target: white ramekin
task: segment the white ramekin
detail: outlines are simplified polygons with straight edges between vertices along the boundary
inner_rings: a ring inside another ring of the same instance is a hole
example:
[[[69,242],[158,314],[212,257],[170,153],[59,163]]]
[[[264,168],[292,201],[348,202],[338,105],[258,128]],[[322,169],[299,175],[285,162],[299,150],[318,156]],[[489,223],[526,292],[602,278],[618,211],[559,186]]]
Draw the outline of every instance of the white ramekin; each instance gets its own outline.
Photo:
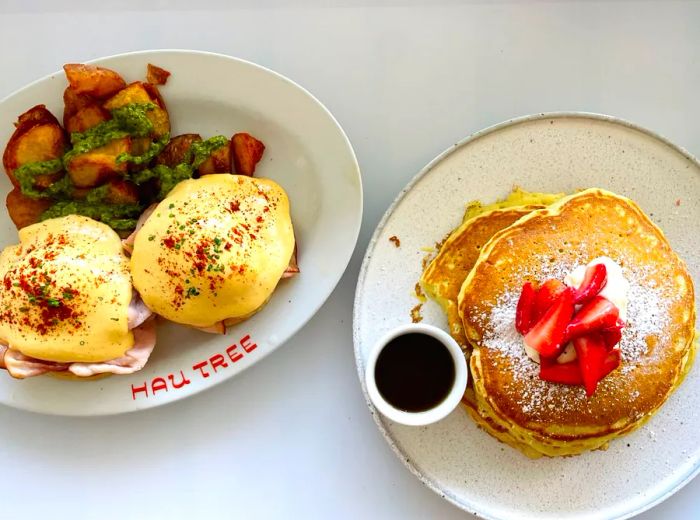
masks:
[[[375,343],[368,357],[365,372],[365,381],[369,397],[377,410],[392,421],[406,425],[416,426],[434,423],[445,417],[457,407],[465,391],[468,378],[468,370],[465,356],[458,344],[449,334],[437,327],[425,324],[405,324],[391,330]],[[411,333],[421,333],[431,336],[441,342],[449,351],[453,359],[455,370],[455,378],[452,388],[445,399],[435,407],[425,411],[417,412],[409,412],[397,409],[386,401],[381,395],[376,385],[375,374],[376,361],[380,353],[387,344],[396,337]]]

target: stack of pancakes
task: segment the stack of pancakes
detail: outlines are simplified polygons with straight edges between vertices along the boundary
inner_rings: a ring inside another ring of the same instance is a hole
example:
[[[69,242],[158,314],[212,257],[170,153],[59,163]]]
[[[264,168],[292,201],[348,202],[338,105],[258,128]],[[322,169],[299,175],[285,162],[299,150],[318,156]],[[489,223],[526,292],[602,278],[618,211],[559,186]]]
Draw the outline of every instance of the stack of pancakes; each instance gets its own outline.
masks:
[[[483,208],[471,204],[462,224],[452,232],[420,279],[424,291],[441,305],[447,316],[451,334],[462,345],[470,361],[471,380],[463,400],[471,416],[487,432],[530,457],[572,455],[594,449],[605,448],[610,440],[638,428],[658,409],[681,382],[693,359],[695,318],[693,282],[683,261],[676,255],[661,232],[633,201],[600,189],[588,189],[567,197],[517,191],[501,203]],[[539,365],[526,356],[521,337],[514,328],[515,310],[522,286],[527,280],[537,285],[550,278],[562,280],[573,269],[603,255],[611,258],[620,265],[630,285],[627,323],[620,343],[622,365],[601,381],[595,394],[588,398],[583,387],[550,383],[539,378]]]

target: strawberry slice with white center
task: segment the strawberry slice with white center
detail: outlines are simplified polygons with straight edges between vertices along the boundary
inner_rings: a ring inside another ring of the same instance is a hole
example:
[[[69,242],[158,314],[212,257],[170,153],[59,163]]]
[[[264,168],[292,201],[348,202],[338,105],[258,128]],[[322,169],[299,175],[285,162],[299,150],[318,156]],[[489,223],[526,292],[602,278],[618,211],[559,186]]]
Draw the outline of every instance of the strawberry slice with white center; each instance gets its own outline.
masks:
[[[515,325],[516,329],[519,333],[524,335],[528,333],[535,321],[535,299],[537,295],[537,292],[531,282],[526,282],[523,286],[521,294],[517,304]]]
[[[574,338],[573,343],[576,350],[584,386],[588,397],[592,396],[595,392],[598,383],[603,376],[605,362],[608,352],[605,342],[600,334],[590,334]]]
[[[617,323],[619,316],[619,310],[615,305],[605,298],[600,296],[595,296],[576,313],[566,329],[566,338],[571,339],[590,333],[600,331],[614,327]]]
[[[582,304],[587,302],[600,293],[607,283],[607,269],[605,265],[601,263],[587,266],[583,280],[574,294],[574,300],[575,304]]]
[[[566,287],[555,302],[539,320],[534,325],[524,338],[525,343],[531,348],[537,351],[542,358],[553,358],[559,355],[565,342],[565,332],[570,321],[574,311],[573,292],[571,288]]]
[[[559,298],[566,288],[567,286],[558,280],[554,279],[549,279],[543,283],[537,292],[535,302],[534,321],[539,320]]]

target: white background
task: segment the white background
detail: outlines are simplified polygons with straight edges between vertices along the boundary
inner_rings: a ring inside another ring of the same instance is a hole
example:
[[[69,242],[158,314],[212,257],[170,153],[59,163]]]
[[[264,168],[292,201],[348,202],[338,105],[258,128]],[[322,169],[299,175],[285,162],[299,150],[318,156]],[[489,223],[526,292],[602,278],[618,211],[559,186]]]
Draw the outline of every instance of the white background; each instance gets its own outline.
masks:
[[[421,485],[396,459],[373,424],[361,394],[354,363],[351,334],[353,292],[361,258],[374,226],[401,187],[431,158],[457,140],[485,126],[520,115],[552,110],[584,110],[616,115],[655,130],[698,156],[700,149],[700,2],[517,2],[513,1],[413,2],[409,1],[299,2],[293,8],[280,1],[81,1],[65,2],[0,0],[0,98],[67,63],[128,51],[155,48],[190,48],[224,53],[251,60],[278,71],[305,86],[333,112],[352,140],[362,169],[366,207],[357,251],[337,289],[314,319],[284,347],[242,375],[196,397],[165,407],[131,415],[90,419],[49,418],[0,407],[0,518],[271,518],[464,518],[464,514]],[[700,518],[700,480],[696,480],[666,502],[639,517],[646,519]]]

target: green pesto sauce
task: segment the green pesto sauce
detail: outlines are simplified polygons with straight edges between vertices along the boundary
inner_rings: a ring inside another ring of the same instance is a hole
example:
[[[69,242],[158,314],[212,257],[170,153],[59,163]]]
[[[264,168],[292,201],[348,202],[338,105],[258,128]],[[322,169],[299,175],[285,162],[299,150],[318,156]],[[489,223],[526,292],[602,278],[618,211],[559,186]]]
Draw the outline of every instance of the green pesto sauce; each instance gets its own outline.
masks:
[[[214,136],[204,141],[194,142],[192,143],[187,155],[188,162],[191,160],[193,168],[197,168],[211,156],[213,152],[223,147],[228,143],[228,139],[223,136]]]
[[[63,169],[63,165],[61,159],[52,160],[29,163],[19,167],[13,172],[19,182],[21,191],[26,195],[35,198],[44,196],[41,191],[37,190],[34,186],[35,179],[37,176],[56,173]]]
[[[26,164],[16,169],[14,173],[20,183],[22,193],[33,198],[51,198],[57,201],[40,215],[42,220],[74,214],[83,215],[100,221],[119,231],[133,229],[144,207],[139,204],[109,204],[106,200],[109,188],[105,185],[90,190],[83,200],[72,200],[75,188],[67,174],[43,191],[37,190],[34,185],[36,176],[55,173],[67,168],[68,163],[75,157],[105,145],[114,140],[129,136],[134,137],[147,137],[153,133],[153,125],[147,116],[147,112],[157,107],[152,103],[139,104],[133,103],[110,111],[113,118],[85,131],[72,133],[70,139],[73,146],[61,159]],[[216,151],[227,144],[227,139],[221,135],[192,144],[183,163],[171,167],[160,165],[134,173],[130,179],[137,185],[156,179],[159,183],[158,200],[162,200],[179,182],[193,177],[194,171]],[[127,162],[137,165],[147,164],[160,154],[169,141],[171,135],[165,134],[152,143],[144,154],[138,155],[123,153],[117,156],[117,162]]]
[[[138,218],[143,209],[141,205],[135,204],[126,204],[116,205],[99,202],[90,201],[86,200],[72,200],[58,201],[41,214],[42,221],[47,219],[61,217],[69,215],[81,215],[89,217],[104,223],[116,230],[130,230],[134,229]]]
[[[193,177],[194,171],[200,165],[215,151],[227,144],[228,140],[222,136],[215,136],[204,141],[192,143],[185,158],[185,161],[173,167],[162,165],[157,165],[152,168],[143,170],[133,175],[132,180],[135,184],[140,185],[154,179],[158,179],[160,188],[158,195],[158,200],[164,199],[167,195],[179,182]]]
[[[132,103],[111,111],[112,119],[103,122],[83,132],[73,132],[70,137],[73,148],[63,156],[63,164],[65,168],[74,157],[105,145],[114,140],[129,136],[134,137],[147,137],[153,132],[153,123],[147,118],[147,112],[157,107],[152,103]]]
[[[156,157],[165,147],[168,143],[170,139],[170,134],[166,133],[156,141],[151,143],[150,147],[144,154],[138,155],[132,155],[128,153],[122,153],[117,156],[116,163],[129,162],[136,165],[146,164]]]
[[[33,198],[55,198],[59,199],[70,197],[72,193],[72,186],[67,176],[47,189],[41,191],[35,188],[34,184],[37,176],[56,173],[67,168],[68,163],[76,156],[105,145],[114,140],[128,136],[139,137],[149,136],[153,130],[153,125],[147,116],[147,112],[155,108],[156,104],[150,103],[139,104],[135,103],[111,110],[112,119],[101,123],[83,132],[75,132],[71,134],[71,141],[73,148],[66,153],[59,159],[29,163],[21,166],[13,172],[19,182],[22,193]],[[149,161],[163,150],[169,139],[168,133],[151,144],[147,152],[139,156],[133,156],[129,154],[120,154],[117,158],[118,162],[130,161],[136,164],[142,164]]]
[[[74,187],[70,177],[66,174],[60,179],[41,192],[39,192],[41,197],[59,199],[69,198],[73,195]]]
[[[62,200],[55,203],[42,213],[41,220],[74,214],[83,215],[100,221],[108,225],[115,230],[132,230],[143,208],[140,204],[110,204],[105,201],[109,191],[109,186],[104,185],[88,191],[84,199],[80,200]]]

